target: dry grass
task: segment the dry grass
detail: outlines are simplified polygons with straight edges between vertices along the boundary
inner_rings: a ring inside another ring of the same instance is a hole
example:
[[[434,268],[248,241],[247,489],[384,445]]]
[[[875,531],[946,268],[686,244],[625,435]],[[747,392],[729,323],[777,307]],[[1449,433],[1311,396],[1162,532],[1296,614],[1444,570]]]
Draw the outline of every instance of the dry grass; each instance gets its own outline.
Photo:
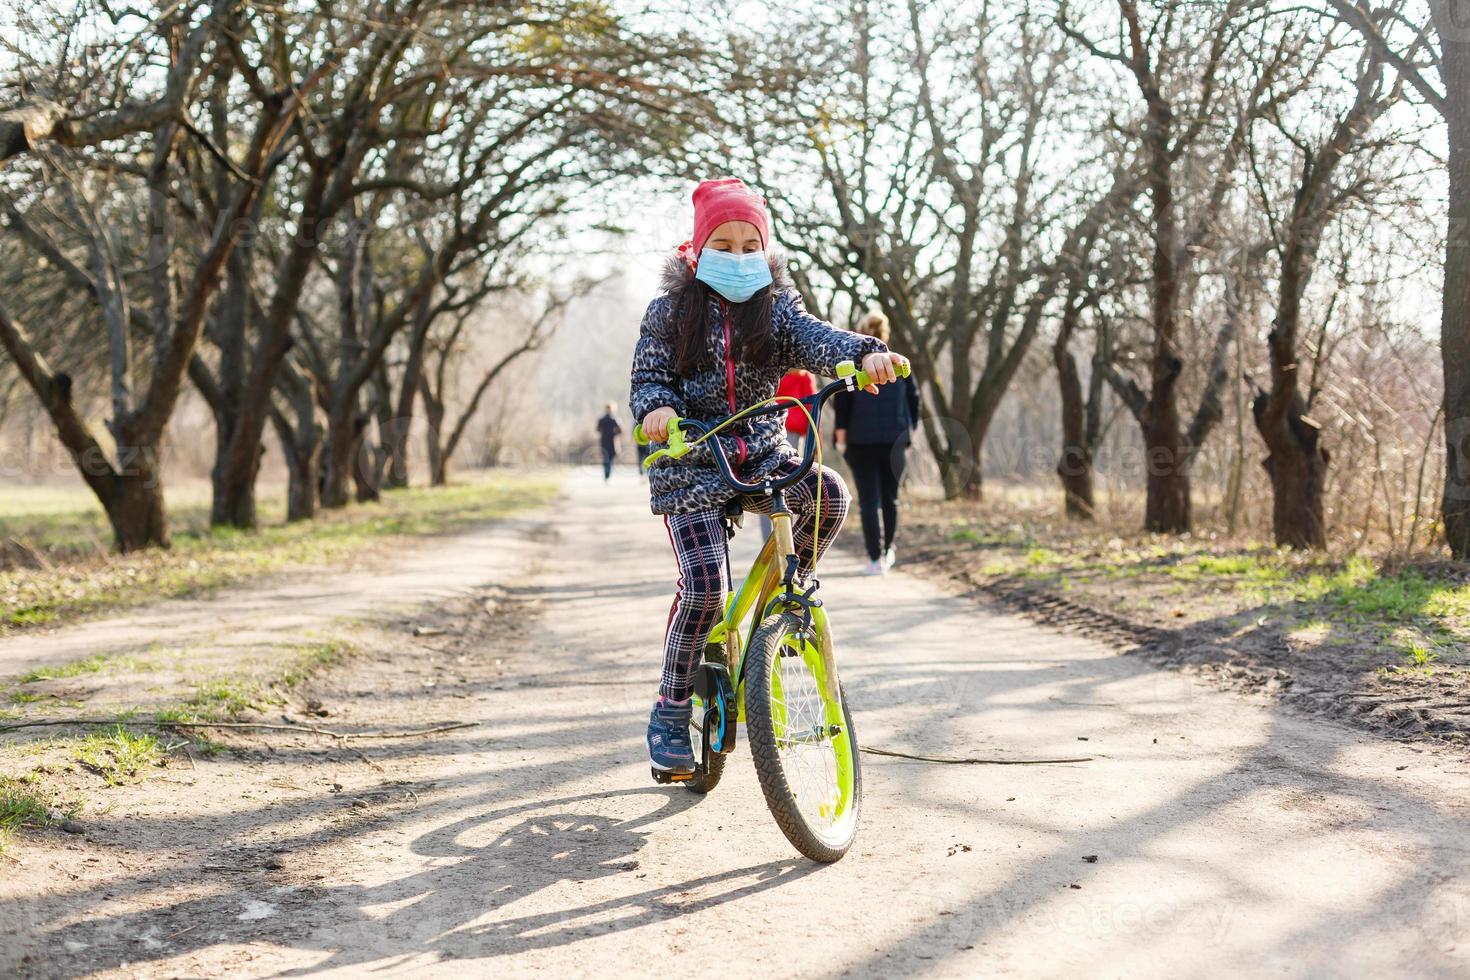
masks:
[[[1293,552],[1247,536],[1228,534],[1205,519],[1197,533],[1183,536],[1156,535],[1139,531],[1142,507],[1137,495],[1104,500],[1096,523],[1070,521],[1060,518],[1058,494],[1053,488],[991,486],[984,502],[916,500],[908,504],[905,519],[928,548],[947,548],[962,553],[969,566],[983,576],[1022,579],[1149,622],[1184,624],[1256,608],[1287,609],[1303,624],[1325,619],[1347,625],[1421,667],[1433,660],[1463,662],[1470,647],[1470,566],[1448,562],[1435,554],[1367,553],[1345,538],[1323,553]]]

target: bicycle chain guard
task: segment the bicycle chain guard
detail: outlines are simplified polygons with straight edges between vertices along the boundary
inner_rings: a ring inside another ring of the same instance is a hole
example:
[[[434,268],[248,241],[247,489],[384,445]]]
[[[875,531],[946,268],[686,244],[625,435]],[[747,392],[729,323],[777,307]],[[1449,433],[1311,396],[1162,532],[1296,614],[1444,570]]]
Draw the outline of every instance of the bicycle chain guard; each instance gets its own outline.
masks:
[[[728,754],[734,750],[736,742],[735,709],[735,689],[726,666],[707,662],[701,665],[694,679],[694,691],[705,707],[701,725],[702,758],[698,763],[707,770],[709,753]]]

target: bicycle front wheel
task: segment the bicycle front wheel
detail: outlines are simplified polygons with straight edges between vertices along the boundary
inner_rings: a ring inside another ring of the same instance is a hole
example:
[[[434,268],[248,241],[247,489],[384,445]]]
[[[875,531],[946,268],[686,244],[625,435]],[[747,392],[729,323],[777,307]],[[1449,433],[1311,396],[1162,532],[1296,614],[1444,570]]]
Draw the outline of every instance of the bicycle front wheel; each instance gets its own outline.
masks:
[[[803,630],[802,619],[788,612],[766,618],[753,636],[746,669],[745,700],[748,735],[759,781],[771,812],[788,840],[807,858],[828,864],[845,855],[856,834],[861,796],[861,783],[856,736],[844,694],[839,685],[835,702],[824,696],[824,664],[814,635]]]

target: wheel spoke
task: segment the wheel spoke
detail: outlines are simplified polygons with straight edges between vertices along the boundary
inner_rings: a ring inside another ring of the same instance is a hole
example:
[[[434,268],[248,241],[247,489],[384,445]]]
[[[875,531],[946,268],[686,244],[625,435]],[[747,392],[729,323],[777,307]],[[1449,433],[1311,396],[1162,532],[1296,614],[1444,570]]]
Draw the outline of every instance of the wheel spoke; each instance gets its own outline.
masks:
[[[821,687],[806,661],[814,653],[799,640],[787,635],[781,641],[782,648],[798,652],[796,656],[773,657],[771,693],[773,716],[785,720],[776,733],[776,745],[789,786],[803,819],[818,833],[830,833],[845,815],[833,734],[827,724],[827,714]]]

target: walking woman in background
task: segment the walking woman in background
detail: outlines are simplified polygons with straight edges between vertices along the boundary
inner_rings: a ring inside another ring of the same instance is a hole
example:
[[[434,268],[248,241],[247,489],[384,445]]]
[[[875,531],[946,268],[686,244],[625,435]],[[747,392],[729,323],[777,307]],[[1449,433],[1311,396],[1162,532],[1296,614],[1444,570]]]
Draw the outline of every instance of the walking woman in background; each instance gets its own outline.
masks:
[[[848,463],[859,501],[862,529],[869,560],[865,572],[870,575],[883,574],[896,560],[894,542],[897,523],[899,485],[903,474],[911,433],[919,423],[919,396],[913,381],[905,376],[896,383],[880,387],[876,396],[856,398],[850,393],[839,393],[835,400],[836,418],[834,432],[836,446]],[[856,332],[888,342],[889,322],[881,312],[869,312],[859,323]]]
[[[605,413],[598,421],[596,426],[599,436],[605,482],[609,480],[618,451],[618,438],[623,432],[615,417],[616,403],[608,402],[605,407]]]

